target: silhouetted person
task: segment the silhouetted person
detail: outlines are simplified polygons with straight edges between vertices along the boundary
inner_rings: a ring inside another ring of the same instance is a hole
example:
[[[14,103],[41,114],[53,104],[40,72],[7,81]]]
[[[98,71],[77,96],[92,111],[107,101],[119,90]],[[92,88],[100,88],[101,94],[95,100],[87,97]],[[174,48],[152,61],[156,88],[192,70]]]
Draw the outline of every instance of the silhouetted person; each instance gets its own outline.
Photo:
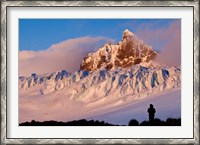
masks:
[[[151,123],[154,119],[155,113],[156,111],[152,104],[150,104],[150,106],[147,111],[149,114],[149,120]]]

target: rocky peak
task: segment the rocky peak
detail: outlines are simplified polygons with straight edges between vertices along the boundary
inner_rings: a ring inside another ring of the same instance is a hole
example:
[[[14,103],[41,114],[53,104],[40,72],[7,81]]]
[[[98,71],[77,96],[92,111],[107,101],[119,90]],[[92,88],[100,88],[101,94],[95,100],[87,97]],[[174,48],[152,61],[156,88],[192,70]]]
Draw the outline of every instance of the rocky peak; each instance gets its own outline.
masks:
[[[111,69],[120,67],[122,68],[126,68],[131,67],[137,64],[143,63],[149,63],[149,61],[153,60],[157,56],[157,52],[152,49],[152,47],[146,44],[141,40],[134,35],[130,30],[126,29],[123,33],[122,37],[122,41],[115,45],[113,44],[106,44],[95,52],[93,53],[89,53],[83,60],[81,65],[80,66],[80,70],[82,70],[93,71],[98,69],[103,68],[110,70]]]
[[[134,36],[133,32],[129,31],[131,30],[126,29],[123,33],[122,40],[122,42],[126,42],[127,40],[132,38]]]

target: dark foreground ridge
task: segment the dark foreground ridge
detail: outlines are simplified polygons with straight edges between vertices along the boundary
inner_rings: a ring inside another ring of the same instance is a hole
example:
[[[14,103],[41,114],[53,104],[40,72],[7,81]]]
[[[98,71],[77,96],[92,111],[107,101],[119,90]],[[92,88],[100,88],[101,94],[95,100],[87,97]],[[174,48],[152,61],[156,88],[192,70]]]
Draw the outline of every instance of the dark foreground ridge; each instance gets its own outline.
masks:
[[[54,120],[49,121],[45,121],[41,122],[33,120],[30,122],[28,122],[20,123],[19,126],[127,126],[125,125],[118,125],[105,122],[104,121],[92,120],[80,119],[82,120],[77,120],[66,122],[52,121]],[[181,119],[179,118],[177,119],[173,118],[169,118],[165,121],[161,121],[160,119],[156,118],[154,120],[150,122],[151,121],[144,121],[140,123],[136,120],[135,119],[131,119],[128,124],[128,126],[181,126]]]
[[[66,122],[56,121],[50,120],[52,121],[45,121],[41,122],[33,120],[30,122],[25,122],[18,125],[21,126],[117,126],[119,125],[115,125],[108,123],[107,123],[103,121],[99,122],[101,121],[95,120],[96,121],[92,120],[89,120],[89,121],[85,119],[80,119],[82,120],[77,120]]]

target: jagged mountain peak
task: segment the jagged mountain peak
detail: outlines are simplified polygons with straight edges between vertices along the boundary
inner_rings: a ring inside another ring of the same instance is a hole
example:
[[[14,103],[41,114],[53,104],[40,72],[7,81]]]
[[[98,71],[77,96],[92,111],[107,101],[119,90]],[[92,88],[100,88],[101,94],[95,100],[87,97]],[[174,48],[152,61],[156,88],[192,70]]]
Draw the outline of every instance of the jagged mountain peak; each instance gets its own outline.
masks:
[[[133,66],[136,64],[145,63],[150,63],[148,62],[154,60],[157,55],[157,52],[153,50],[153,48],[145,43],[134,35],[134,33],[127,29],[123,32],[122,41],[117,44],[106,44],[101,48],[99,48],[96,52],[92,53],[89,53],[83,60],[80,66],[80,70],[82,70],[93,71],[101,68],[105,68],[109,70],[114,69],[119,67],[126,68]]]
[[[125,29],[123,32],[123,36],[134,36],[134,33],[128,29]]]
[[[123,31],[122,42],[126,41],[128,39],[133,37],[134,35],[134,33],[127,29]]]

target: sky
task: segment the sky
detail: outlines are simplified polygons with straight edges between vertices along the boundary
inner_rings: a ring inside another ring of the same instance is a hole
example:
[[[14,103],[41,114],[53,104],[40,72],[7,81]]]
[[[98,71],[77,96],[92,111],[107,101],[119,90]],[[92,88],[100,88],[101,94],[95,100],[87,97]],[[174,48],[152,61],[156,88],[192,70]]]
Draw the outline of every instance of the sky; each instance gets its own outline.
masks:
[[[170,65],[175,65],[177,66],[181,64],[180,60],[181,54],[181,19],[19,19],[19,76],[23,75],[26,76],[34,72],[40,74],[51,72],[62,69],[72,72],[76,71],[79,67],[82,59],[89,52],[94,51],[101,47],[108,42],[116,43],[121,41],[124,29],[128,29],[145,42],[150,45],[156,50],[161,53],[157,60]],[[168,53],[172,58],[166,57]]]

